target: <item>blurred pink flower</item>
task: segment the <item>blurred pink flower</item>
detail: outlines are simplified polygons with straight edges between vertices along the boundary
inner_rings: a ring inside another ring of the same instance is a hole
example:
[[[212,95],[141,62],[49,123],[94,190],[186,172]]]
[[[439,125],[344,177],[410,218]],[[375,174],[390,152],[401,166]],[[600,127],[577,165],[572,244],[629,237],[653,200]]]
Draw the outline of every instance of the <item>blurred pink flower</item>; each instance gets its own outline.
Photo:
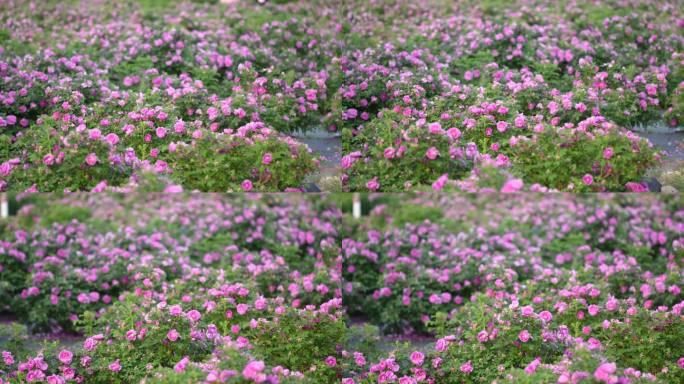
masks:
[[[98,159],[95,153],[91,153],[87,155],[85,159],[86,164],[90,166],[94,166],[98,161]]]

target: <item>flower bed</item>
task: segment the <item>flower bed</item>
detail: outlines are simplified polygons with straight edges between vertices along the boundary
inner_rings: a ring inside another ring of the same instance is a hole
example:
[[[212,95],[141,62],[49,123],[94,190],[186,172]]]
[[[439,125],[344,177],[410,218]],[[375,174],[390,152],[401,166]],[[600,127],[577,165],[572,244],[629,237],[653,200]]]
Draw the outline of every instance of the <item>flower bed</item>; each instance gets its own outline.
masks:
[[[32,196],[22,207],[17,218],[0,229],[0,307],[28,327],[28,334],[13,335],[0,323],[0,380],[12,382],[228,382],[344,383],[549,382],[637,382],[680,383],[684,375],[683,259],[684,215],[681,199],[650,195],[554,195],[486,196],[464,195],[385,195],[363,196],[370,215],[359,221],[348,217],[348,195],[313,196],[119,195]],[[54,344],[31,342],[57,330],[71,335]],[[422,341],[388,346],[385,337]]]
[[[462,190],[509,190],[508,180],[532,190],[593,191],[641,191],[649,188],[643,183],[646,170],[658,164],[663,154],[627,129],[664,120],[672,127],[681,126],[682,116],[678,114],[682,77],[681,11],[669,2],[614,2],[610,6],[578,2],[558,8],[554,2],[493,2],[452,9],[445,5],[395,18],[386,8],[388,16],[375,19],[392,26],[392,39],[379,41],[369,49],[342,57],[344,77],[340,91],[342,101],[344,182],[351,191],[400,191],[409,189]],[[492,179],[486,177],[493,169],[501,176]]]
[[[152,0],[111,4],[43,2],[34,5],[12,0],[0,7],[0,189],[44,191],[163,188],[209,191],[278,191],[302,189],[307,175],[318,172],[320,159],[288,134],[320,127],[342,135],[341,180],[349,191],[401,191],[409,189],[502,189],[511,179],[532,190],[603,191],[644,191],[646,171],[661,162],[663,156],[650,143],[630,133],[629,128],[663,122],[672,128],[682,125],[682,12],[676,1],[613,1],[610,5],[579,2],[561,8],[553,1],[491,1],[481,4],[440,1],[429,4],[406,2],[355,2],[342,5],[326,2],[232,2]],[[492,180],[481,176],[492,168],[500,175]]]
[[[15,314],[34,331],[79,331],[85,336],[81,347],[44,349],[34,356],[18,342],[16,348],[4,351],[0,369],[0,380],[36,381],[155,382],[186,382],[198,377],[261,382],[277,378],[294,382],[332,382],[338,371],[331,362],[345,338],[340,285],[338,235],[341,212],[321,199],[250,198],[211,196],[155,196],[117,195],[97,197],[80,196],[59,201],[55,198],[39,198],[22,208],[21,229],[8,230],[0,248],[0,310]],[[41,216],[41,224],[31,229],[32,218]],[[128,215],[136,211],[135,220]]]
[[[344,363],[352,373],[341,382],[348,383],[398,382],[403,383],[432,382],[518,382],[541,383],[680,382],[684,376],[684,356],[681,352],[684,327],[682,281],[682,201],[627,197],[582,198],[529,196],[482,198],[446,195],[414,199],[410,214],[400,216],[405,224],[385,224],[408,203],[381,196],[374,209],[377,223],[356,232],[360,235],[343,240],[344,303],[349,312],[378,325],[383,332],[429,332],[437,339],[430,347],[414,349],[407,345],[360,359],[358,353],[348,349]],[[438,206],[442,216],[432,212]]]
[[[83,5],[52,2],[30,5],[12,0],[0,8],[2,43],[0,47],[0,75],[4,79],[0,95],[0,190],[37,191],[132,189],[142,184],[144,188],[211,191],[272,191],[301,190],[306,176],[318,169],[320,158],[287,134],[306,130],[319,123],[327,99],[326,74],[320,58],[325,49],[314,46],[316,34],[307,32],[312,20],[291,21],[274,14],[255,13],[255,8],[221,9],[232,16],[226,24],[219,23],[218,5],[187,3],[168,7],[160,18],[154,16],[159,9],[128,3]],[[311,47],[296,50],[276,43],[277,39],[301,39]]]

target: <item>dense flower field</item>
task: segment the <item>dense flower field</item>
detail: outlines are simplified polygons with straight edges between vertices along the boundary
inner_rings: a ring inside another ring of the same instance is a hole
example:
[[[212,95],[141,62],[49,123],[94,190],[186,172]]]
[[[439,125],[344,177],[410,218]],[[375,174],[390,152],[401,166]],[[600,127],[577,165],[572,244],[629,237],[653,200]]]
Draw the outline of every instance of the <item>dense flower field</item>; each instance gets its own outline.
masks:
[[[647,171],[657,166],[667,156],[629,129],[657,124],[678,128],[684,118],[684,15],[678,0],[554,1],[550,0],[422,1],[275,1],[262,4],[252,1],[184,1],[154,0],[124,1],[39,1],[7,0],[0,4],[0,191],[125,190],[277,191],[300,190],[321,167],[322,159],[290,134],[319,130],[341,135],[340,187],[350,191],[457,190],[491,190],[644,191]]]
[[[349,367],[355,374],[342,381],[348,383],[396,382],[471,383],[509,382],[546,383],[593,383],[682,382],[684,375],[684,277],[684,212],[681,200],[664,201],[654,197],[612,196],[571,198],[566,195],[546,197],[533,194],[511,198],[446,195],[417,199],[414,207],[397,216],[405,202],[379,202],[374,211],[376,225],[359,227],[356,235],[342,240],[344,289],[343,300],[349,314],[363,316],[386,332],[431,332],[437,340],[425,349],[406,347],[362,364],[350,351]],[[394,218],[395,224],[386,225],[387,220]]]
[[[351,219],[348,195],[293,196],[129,195],[32,196],[23,201],[17,217],[0,227],[0,309],[26,328],[10,332],[0,324],[0,382],[189,383],[504,383],[681,383],[684,378],[684,208],[681,199],[651,195],[517,195],[513,196],[421,195],[372,195],[364,197],[367,217]],[[37,345],[31,340],[56,333],[78,339]],[[386,335],[402,335],[407,340],[429,340],[425,343],[388,344]]]
[[[333,382],[337,371],[332,361],[345,334],[342,308],[339,239],[341,212],[323,201],[271,198],[199,195],[191,197],[124,195],[108,197],[91,195],[59,204],[54,198],[37,202],[51,207],[24,205],[18,227],[6,228],[0,251],[0,311],[9,311],[33,331],[80,331],[84,341],[74,348],[52,347],[33,355],[21,340],[3,352],[0,364],[0,380],[59,383],[70,382],[118,383],[155,382],[301,382]],[[41,225],[30,225],[40,215]]]
[[[473,191],[483,189],[597,191],[641,191],[648,188],[642,180],[646,170],[660,162],[662,154],[627,128],[658,123],[681,127],[684,78],[684,17],[677,1],[520,1],[455,2],[452,7],[416,7],[405,17],[405,4],[397,4],[374,18],[374,22],[392,25],[390,42],[382,39],[373,47],[344,57],[346,84],[343,88],[344,154],[345,180],[351,190],[396,191],[422,186]],[[374,37],[375,30],[359,32]]]
[[[287,133],[310,130],[320,119],[328,97],[328,74],[321,63],[329,47],[316,48],[318,31],[308,29],[312,19],[297,21],[251,7],[218,8],[194,3],[156,2],[58,1],[36,2],[12,0],[0,4],[0,75],[3,81],[0,90],[0,189],[46,191],[79,190],[99,191],[111,186],[127,189],[142,184],[147,188],[177,190],[181,188],[205,191],[300,190],[305,176],[318,170],[321,159]]]

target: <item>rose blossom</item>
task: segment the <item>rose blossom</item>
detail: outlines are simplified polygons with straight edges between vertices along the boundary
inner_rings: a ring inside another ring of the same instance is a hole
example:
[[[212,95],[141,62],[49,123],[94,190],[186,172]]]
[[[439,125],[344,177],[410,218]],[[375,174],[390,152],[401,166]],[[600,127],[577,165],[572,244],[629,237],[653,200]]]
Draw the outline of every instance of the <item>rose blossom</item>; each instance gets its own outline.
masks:
[[[530,340],[531,336],[529,332],[526,330],[524,330],[520,332],[518,336],[519,340],[525,343]]]
[[[120,361],[118,359],[112,363],[108,365],[109,370],[113,371],[114,372],[119,372],[121,369]]]
[[[604,382],[608,383],[612,381],[611,377],[616,370],[616,365],[613,363],[603,363],[598,367],[594,373],[594,377],[597,381]]]
[[[69,365],[72,361],[73,357],[73,353],[71,351],[67,350],[63,350],[59,352],[58,359],[64,364]]]
[[[201,314],[196,310],[190,310],[186,315],[188,319],[195,322],[200,320],[201,316]]]
[[[439,153],[438,149],[434,147],[430,147],[426,152],[426,157],[431,160],[435,160],[439,155]]]
[[[247,179],[241,183],[242,190],[247,191],[247,192],[252,190],[253,189],[253,185],[251,181]]]
[[[245,367],[242,372],[242,375],[247,379],[258,379],[260,372],[264,370],[265,364],[261,361],[250,361]]]
[[[410,354],[410,361],[415,365],[420,366],[423,364],[425,356],[422,352],[418,351],[415,351]]]
[[[174,342],[178,339],[180,335],[179,334],[175,329],[171,329],[167,334],[167,338],[171,341]]]
[[[366,186],[369,190],[374,191],[375,191],[379,188],[379,184],[377,180],[377,176],[366,183]]]
[[[181,306],[177,305],[174,305],[169,307],[169,312],[172,316],[176,317],[181,315],[182,314],[182,310]]]
[[[90,166],[94,166],[98,161],[98,159],[95,153],[91,153],[87,155],[85,159],[86,164]]]

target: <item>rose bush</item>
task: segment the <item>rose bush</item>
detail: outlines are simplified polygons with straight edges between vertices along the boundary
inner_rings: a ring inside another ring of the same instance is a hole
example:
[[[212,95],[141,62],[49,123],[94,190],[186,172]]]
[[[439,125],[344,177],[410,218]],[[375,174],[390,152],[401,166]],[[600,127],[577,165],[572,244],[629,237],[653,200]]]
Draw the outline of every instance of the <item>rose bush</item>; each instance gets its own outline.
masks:
[[[344,215],[352,211],[348,196],[109,195],[24,196],[16,218],[6,223],[0,248],[0,308],[26,326],[0,326],[0,379],[11,382],[188,382],[293,382],[314,383],[429,382],[680,382],[684,373],[682,265],[684,212],[680,198],[654,195],[418,194],[363,196],[367,217],[360,220]],[[35,345],[42,332],[62,331],[57,342]],[[391,346],[390,340],[415,341]]]
[[[352,3],[340,7],[322,2],[247,2],[172,2],[164,0],[91,6],[45,2],[33,5],[11,0],[0,9],[0,75],[3,80],[0,97],[0,188],[15,191],[95,190],[145,188],[150,174],[161,184],[205,191],[275,190],[301,189],[307,176],[319,170],[318,158],[289,134],[321,128],[342,134],[342,181],[350,191],[425,189],[447,174],[447,188],[470,190],[461,184],[492,161],[506,172],[517,173],[525,185],[560,190],[632,190],[659,160],[657,150],[629,135],[629,129],[663,122],[674,129],[681,125],[682,51],[682,12],[676,1],[618,1],[608,5],[573,3],[560,10],[553,1],[492,1],[470,6],[440,1],[428,7],[422,3],[400,2]],[[582,141],[591,147],[611,143],[619,147],[639,147],[639,151],[618,151],[611,177],[593,169],[594,151],[563,151],[560,162],[536,161],[534,170],[523,159],[544,157],[553,146],[564,148],[567,130],[588,133]],[[590,188],[579,188],[577,181],[587,174],[595,179]],[[525,142],[547,141],[544,147],[521,146],[514,155],[513,147]],[[583,169],[567,169],[564,163],[579,160]],[[258,161],[269,153],[273,159],[267,164]],[[478,151],[474,159],[459,155]]]
[[[195,19],[184,12],[195,12],[207,16],[224,5],[185,3],[167,12],[178,17],[153,19],[158,8],[127,4],[79,7],[48,3],[30,6],[12,1],[2,7],[3,44],[0,48],[0,72],[4,82],[0,95],[1,159],[0,189],[18,191],[100,190],[119,187],[132,188],[148,173],[165,183],[203,191],[282,190],[301,189],[305,176],[318,170],[319,157],[287,134],[309,130],[319,122],[328,99],[326,84],[328,76],[320,59],[331,44],[315,44],[330,37],[313,38],[311,18],[287,21],[273,14],[269,17],[245,8],[231,16],[232,29],[216,24],[216,18]],[[306,46],[299,40],[294,46],[274,45],[276,37],[304,39]],[[69,17],[73,28],[56,30],[57,21]],[[26,28],[15,28],[16,20],[24,20]],[[35,29],[45,30],[45,36],[34,36]]]
[[[60,380],[67,381],[128,382],[182,379],[193,376],[212,381],[214,376],[244,382],[259,382],[270,376],[305,382],[334,382],[340,373],[333,362],[346,338],[340,286],[338,233],[342,213],[324,198],[287,196],[238,197],[227,200],[218,195],[126,195],[32,196],[25,201],[0,248],[0,296],[3,300],[1,311],[8,311],[30,326],[30,331],[77,332],[84,338],[77,346],[41,347],[37,353],[20,340],[4,351],[0,378],[12,381]],[[104,224],[105,217],[117,224]]]
[[[376,49],[348,55],[339,61],[348,67],[340,89],[342,97],[356,103],[343,106],[343,180],[349,190],[392,191],[426,187],[472,190],[481,169],[490,167],[490,158],[498,168],[516,175],[525,185],[569,191],[637,191],[646,188],[642,183],[647,169],[658,164],[660,157],[656,150],[626,130],[663,121],[677,127],[677,97],[681,83],[681,35],[675,26],[681,26],[680,16],[674,16],[669,24],[663,23],[666,13],[674,9],[672,3],[639,4],[637,12],[625,4],[608,8],[598,5],[572,4],[561,12],[549,3],[522,2],[489,2],[465,10],[435,7],[428,11],[393,20],[389,5],[385,7],[385,16],[377,16],[375,20],[394,26],[396,37],[392,42],[378,42]],[[593,147],[616,150],[609,145],[628,149],[612,159],[608,176]],[[426,152],[440,135],[460,143],[447,153],[443,150]],[[373,79],[380,73],[385,78],[400,77],[401,81],[389,80],[377,91],[377,85],[360,81],[360,72]],[[464,169],[452,166],[461,160],[467,144],[478,157]],[[576,146],[568,144],[567,132],[579,131],[582,137]],[[401,64],[409,58],[412,67]],[[566,164],[581,164],[581,170]],[[403,147],[398,156],[392,151]],[[543,146],[526,144],[544,142]]]
[[[343,240],[344,301],[351,315],[363,317],[388,332],[433,334],[437,341],[427,346],[406,345],[362,355],[347,348],[343,363],[347,368],[346,383],[396,382],[560,382],[679,382],[684,372],[681,336],[683,331],[682,257],[681,200],[609,196],[582,198],[520,195],[511,198],[431,195],[400,200],[380,198],[371,212],[378,218],[359,224],[355,237]],[[385,224],[409,203],[423,208],[440,207],[442,214],[433,222],[423,219],[397,227]],[[380,231],[374,226],[385,223]]]

